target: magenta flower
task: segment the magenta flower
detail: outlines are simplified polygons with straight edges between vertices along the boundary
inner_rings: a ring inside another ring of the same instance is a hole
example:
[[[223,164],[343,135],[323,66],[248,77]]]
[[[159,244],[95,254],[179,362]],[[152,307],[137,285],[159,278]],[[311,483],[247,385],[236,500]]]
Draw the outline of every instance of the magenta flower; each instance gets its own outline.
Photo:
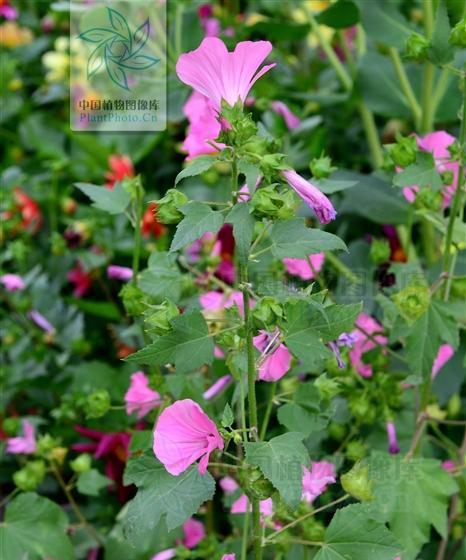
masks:
[[[231,514],[235,514],[246,513],[246,511],[253,511],[249,500],[246,494],[242,494],[232,505],[230,510]],[[262,522],[264,518],[273,515],[273,503],[272,498],[268,498],[260,501],[259,506]]]
[[[232,477],[226,476],[219,480],[219,484],[221,488],[225,493],[225,494],[230,495],[234,493],[239,487],[237,483]]]
[[[439,372],[447,362],[451,359],[454,354],[454,349],[451,345],[447,344],[442,344],[439,349],[436,357],[434,361],[431,374],[434,379]]]
[[[298,127],[301,123],[300,119],[292,112],[286,104],[280,101],[272,101],[271,106],[272,110],[283,118],[288,129],[292,130]]]
[[[387,436],[389,444],[389,453],[394,454],[399,454],[400,450],[398,443],[395,423],[392,421],[387,421],[386,426]]]
[[[31,454],[35,453],[37,446],[35,436],[35,429],[33,425],[27,420],[22,421],[23,432],[24,436],[19,436],[12,438],[7,438],[7,443],[6,452],[14,454]]]
[[[5,289],[9,292],[12,292],[25,289],[25,284],[23,280],[20,276],[15,274],[8,273],[0,276],[0,283],[4,285]]]
[[[126,412],[129,415],[136,411],[138,420],[142,418],[152,410],[160,405],[161,399],[159,393],[149,388],[149,381],[145,374],[141,371],[131,374],[131,384],[124,397],[126,404]]]
[[[203,398],[206,400],[210,400],[222,391],[229,385],[232,380],[232,376],[228,374],[221,377],[210,387],[203,394]]]
[[[184,151],[188,154],[186,159],[189,160],[197,156],[211,154],[221,150],[226,146],[222,143],[215,143],[216,148],[207,142],[213,142],[220,135],[221,127],[217,113],[212,103],[206,96],[194,91],[189,98],[183,108],[185,114],[189,121],[188,131],[182,147]]]
[[[6,19],[9,20],[13,20],[17,19],[18,15],[18,13],[17,9],[10,4],[10,0],[2,0],[4,1],[0,1],[0,16],[2,16]]]
[[[327,485],[336,482],[336,474],[334,465],[327,461],[322,461],[316,462],[312,461],[310,470],[303,466],[303,476],[302,483],[303,487],[302,494],[302,499],[312,504],[312,502],[327,489]]]
[[[272,44],[267,41],[246,41],[238,43],[233,52],[229,53],[223,41],[215,37],[207,37],[201,43],[199,47],[195,50],[180,56],[176,65],[176,69],[179,79],[212,101],[215,110],[220,111],[222,98],[232,107],[239,101],[243,103],[256,80],[272,68],[275,64],[264,66],[258,71],[259,67],[272,50]]]
[[[78,261],[75,267],[69,270],[67,274],[67,278],[70,283],[74,284],[73,295],[78,298],[82,297],[88,292],[92,285],[92,277],[90,273],[86,272],[82,264]]]
[[[133,271],[131,268],[115,265],[109,265],[107,268],[107,275],[109,279],[114,279],[124,281],[130,280],[133,276]]]
[[[450,472],[455,471],[456,467],[456,465],[454,461],[450,460],[446,460],[442,462],[442,468],[448,472]]]
[[[236,554],[234,553],[227,553],[222,556],[221,560],[236,560]]]
[[[48,334],[52,334],[56,331],[54,327],[38,310],[30,310],[27,314],[30,319],[41,329]]]
[[[357,328],[351,334],[355,337],[356,341],[353,348],[349,354],[350,361],[352,365],[361,376],[370,378],[373,374],[372,365],[364,363],[363,359],[363,355],[367,352],[375,348],[379,345],[383,346],[387,344],[388,340],[384,335],[378,333],[383,333],[383,328],[373,317],[361,312],[355,322],[356,327],[362,328],[362,331]],[[375,342],[367,337],[366,333],[370,335],[374,338]]]
[[[218,313],[223,312],[224,309],[228,309],[235,305],[237,306],[240,315],[244,317],[244,309],[243,296],[242,292],[236,291],[232,291],[229,295],[222,292],[209,291],[203,294],[199,297],[200,304],[204,310],[215,314]],[[250,308],[254,303],[250,300]]]
[[[279,342],[279,334],[277,330],[273,335],[264,331],[260,331],[260,334],[253,338],[254,345],[261,353],[261,358],[259,359],[258,378],[263,381],[277,381],[283,377],[289,370],[291,365],[292,355],[284,344]]]
[[[182,540],[177,541],[177,543],[182,545],[189,549],[195,548],[204,538],[206,534],[203,523],[193,518],[189,518],[182,526],[184,536]],[[169,560],[176,556],[176,550],[172,548],[160,552],[151,558],[153,560]]]
[[[192,464],[200,459],[198,467],[200,473],[205,474],[211,452],[217,449],[223,450],[224,443],[215,424],[202,409],[198,404],[190,399],[178,400],[162,412],[159,417],[154,432],[154,454],[170,474],[177,476],[183,472]]]
[[[288,274],[299,277],[304,280],[309,280],[314,278],[316,272],[320,271],[323,265],[325,259],[325,255],[322,251],[321,253],[316,253],[309,256],[309,260],[312,266],[311,267],[307,259],[289,258],[287,257],[283,259],[283,263]]]
[[[281,173],[288,183],[297,193],[303,200],[315,213],[320,223],[325,224],[336,218],[336,212],[330,200],[316,187],[293,170],[286,170]]]

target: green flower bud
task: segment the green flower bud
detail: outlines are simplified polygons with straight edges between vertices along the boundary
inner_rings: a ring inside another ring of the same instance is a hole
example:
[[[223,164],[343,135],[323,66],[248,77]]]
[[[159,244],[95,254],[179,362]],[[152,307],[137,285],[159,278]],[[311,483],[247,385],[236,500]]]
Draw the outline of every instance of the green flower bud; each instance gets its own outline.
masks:
[[[373,499],[372,490],[373,483],[369,479],[369,472],[367,467],[361,465],[361,463],[356,463],[350,471],[340,477],[340,481],[345,492],[360,501],[369,501]]]
[[[366,456],[367,450],[367,446],[360,440],[353,440],[347,444],[346,449],[346,454],[349,459],[353,461],[357,461],[362,459]]]
[[[53,255],[58,256],[63,256],[66,251],[67,246],[65,240],[61,234],[57,232],[53,232],[50,239],[51,251]]]
[[[158,221],[163,224],[176,224],[183,219],[183,215],[179,210],[180,207],[188,203],[189,201],[188,197],[183,193],[176,189],[170,189],[166,191],[165,196],[156,202],[156,216]]]
[[[391,252],[390,245],[387,239],[381,239],[373,238],[370,248],[370,258],[373,263],[377,264],[381,264],[385,262],[389,261]]]
[[[433,211],[437,211],[441,209],[443,199],[441,192],[432,190],[431,188],[421,188],[419,192],[416,195],[414,204],[417,209],[425,209]]]
[[[392,299],[395,303],[400,315],[410,324],[415,323],[428,309],[430,302],[430,292],[428,286],[419,283],[409,285],[399,292],[393,295]]]
[[[448,170],[441,174],[442,183],[445,185],[450,185],[453,183],[454,175],[452,171],[450,170]]]
[[[329,434],[331,438],[337,441],[342,441],[343,439],[346,435],[347,431],[346,427],[342,424],[336,423],[337,422],[332,422],[329,426]]]
[[[429,43],[426,37],[417,33],[412,33],[407,39],[405,46],[405,57],[417,61],[423,61],[427,59]]]
[[[9,417],[4,419],[2,424],[2,428],[6,434],[10,436],[14,436],[19,430],[20,425],[20,421],[19,418],[15,417]]]
[[[354,417],[361,422],[369,423],[375,419],[375,412],[367,398],[363,395],[362,395],[351,398],[349,402],[349,408]]]
[[[462,277],[462,278],[453,279],[451,286],[451,293],[453,297],[462,300],[466,299],[466,277]]]
[[[314,383],[318,390],[322,399],[330,400],[338,394],[340,393],[341,389],[339,383],[335,380],[328,378],[326,374],[322,374],[316,379]]]
[[[310,517],[300,524],[300,527],[303,533],[304,539],[314,542],[320,542],[324,540],[325,531],[325,527],[322,522],[319,521],[312,517]]]
[[[283,316],[283,310],[278,300],[271,296],[265,296],[256,303],[253,310],[253,316],[255,324],[259,329],[271,330],[275,325],[278,319]]]
[[[283,193],[279,193],[273,185],[265,187],[262,187],[256,190],[251,200],[251,204],[257,217],[270,217],[284,219],[289,219],[295,215],[296,200],[291,190],[286,191]]]
[[[461,398],[456,392],[448,401],[447,406],[448,416],[453,418],[455,417],[460,413],[461,409]]]
[[[311,162],[309,166],[312,174],[316,179],[325,178],[329,176],[333,172],[338,168],[331,166],[331,158],[327,156],[322,156],[319,158],[314,158]]]
[[[151,306],[145,313],[144,321],[148,332],[154,333],[160,335],[166,334],[172,329],[170,322],[173,318],[179,315],[179,309],[174,303],[169,300],[165,300],[162,304],[155,306]]]
[[[390,149],[390,156],[396,166],[399,166],[405,168],[416,161],[417,148],[417,144],[415,136],[404,137],[400,134],[396,133],[396,138],[397,142]]]
[[[39,484],[43,481],[46,472],[45,463],[42,461],[38,460],[28,462],[25,467],[17,471],[13,475],[13,481],[18,488],[23,491],[32,491],[36,489]]]
[[[273,172],[278,170],[285,169],[284,164],[285,159],[285,155],[280,153],[273,154],[267,154],[263,156],[260,162],[260,166],[263,174],[269,174]]]
[[[107,390],[103,389],[99,389],[90,394],[87,398],[85,406],[86,414],[86,418],[99,418],[106,414],[106,413],[110,408],[111,403],[109,394]]]
[[[146,308],[143,302],[145,297],[144,292],[139,288],[132,283],[124,284],[119,293],[120,298],[121,298],[126,311],[130,316],[135,317],[140,315],[144,312]]]
[[[91,468],[92,459],[90,455],[86,453],[83,453],[69,463],[72,470],[76,473],[80,474],[89,471]]]
[[[451,32],[449,40],[450,43],[460,48],[466,48],[466,17],[465,17],[455,25]]]
[[[43,457],[47,458],[51,451],[60,444],[60,439],[54,438],[49,434],[45,434],[40,436],[37,442],[37,454]]]

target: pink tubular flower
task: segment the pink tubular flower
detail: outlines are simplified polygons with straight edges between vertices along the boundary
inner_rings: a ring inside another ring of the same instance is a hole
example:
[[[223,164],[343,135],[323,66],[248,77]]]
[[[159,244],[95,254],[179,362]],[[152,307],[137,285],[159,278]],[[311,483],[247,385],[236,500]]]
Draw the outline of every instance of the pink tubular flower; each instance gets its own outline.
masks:
[[[12,292],[22,290],[25,288],[25,284],[23,280],[20,276],[15,274],[8,273],[0,276],[0,283],[4,285],[5,288],[8,292]]]
[[[196,156],[212,154],[224,148],[225,144],[220,143],[216,144],[217,149],[207,142],[212,142],[219,136],[221,129],[221,125],[217,117],[217,113],[214,108],[212,102],[205,96],[194,90],[184,106],[183,110],[190,123],[188,128],[187,135],[183,144],[183,150],[188,154],[186,159],[190,160]]]
[[[294,276],[297,276],[304,280],[309,280],[314,278],[316,272],[320,271],[323,265],[325,259],[325,255],[323,252],[310,255],[309,257],[310,265],[307,259],[289,258],[284,258],[283,260],[287,273]]]
[[[336,212],[330,200],[316,187],[293,170],[286,170],[281,173],[288,183],[297,193],[303,200],[315,213],[320,223],[325,224],[336,218]]]
[[[387,344],[388,339],[381,334],[376,333],[383,333],[383,327],[373,318],[365,313],[361,313],[356,320],[355,325],[363,330],[362,331],[357,328],[351,333],[355,338],[355,343],[353,348],[349,354],[350,361],[352,365],[361,376],[370,378],[373,374],[372,366],[363,362],[363,355],[367,352],[375,348],[379,345],[383,346]],[[375,342],[367,337],[365,333],[373,336]]]
[[[454,354],[454,348],[448,344],[444,344],[440,346],[437,356],[434,361],[431,374],[434,379],[438,373],[443,367],[451,358]]]
[[[195,50],[180,56],[176,65],[176,70],[180,80],[208,98],[212,102],[215,109],[219,112],[223,98],[230,106],[234,106],[237,101],[243,103],[256,80],[272,68],[274,64],[264,66],[258,71],[259,67],[272,50],[272,44],[267,41],[246,41],[238,43],[233,52],[229,53],[223,41],[215,37],[207,37],[201,43],[199,47]]]
[[[123,155],[111,155],[108,160],[110,171],[106,172],[105,176],[107,180],[105,186],[110,189],[113,189],[115,182],[121,181],[127,177],[134,177],[134,169],[133,164],[129,156]]]
[[[12,438],[8,438],[7,443],[6,452],[14,454],[33,454],[36,450],[35,427],[27,420],[23,420],[22,424],[24,436],[20,436]]]
[[[224,443],[214,422],[207,416],[199,405],[190,399],[178,400],[172,405],[166,408],[160,415],[154,431],[154,454],[170,474],[177,476],[183,472],[192,464],[201,458],[198,467],[200,473],[205,474],[211,452],[216,449],[223,449]]]
[[[312,502],[327,489],[327,485],[336,482],[336,474],[334,465],[327,461],[322,461],[316,462],[312,461],[310,470],[303,466],[303,473],[302,484],[303,488],[302,493],[302,499],[312,504]]]
[[[254,345],[262,354],[258,374],[258,378],[263,381],[277,381],[285,375],[290,368],[292,356],[286,346],[279,342],[279,335],[278,331],[271,334],[261,330],[259,335],[253,338]]]
[[[280,101],[272,101],[271,106],[272,110],[283,118],[288,129],[292,130],[298,127],[301,123],[300,119],[292,112],[286,104]]]
[[[55,333],[55,328],[39,311],[35,310],[30,310],[27,315],[40,329],[49,334]]]
[[[141,371],[131,374],[131,384],[124,397],[126,404],[126,412],[129,415],[136,411],[138,420],[142,418],[149,412],[160,405],[161,399],[159,393],[149,388],[149,381],[145,374]]]
[[[395,423],[389,420],[386,424],[387,435],[389,444],[389,453],[394,454],[399,454],[400,450],[398,443]]]
[[[107,268],[107,274],[108,278],[113,279],[121,280],[122,281],[126,281],[130,280],[133,276],[133,270],[128,267],[124,267],[116,265],[109,265]]]
[[[208,389],[203,393],[203,398],[206,400],[210,400],[226,388],[230,383],[232,379],[231,375],[228,374],[221,377]]]
[[[225,494],[230,495],[234,493],[239,487],[236,481],[232,478],[228,476],[225,476],[219,480],[219,484],[221,488],[224,492]]]
[[[234,514],[246,513],[246,511],[253,511],[249,500],[245,493],[243,494],[232,504],[230,512]],[[273,512],[273,503],[272,498],[268,498],[268,499],[260,501],[259,507],[262,520],[266,517],[272,516]]]

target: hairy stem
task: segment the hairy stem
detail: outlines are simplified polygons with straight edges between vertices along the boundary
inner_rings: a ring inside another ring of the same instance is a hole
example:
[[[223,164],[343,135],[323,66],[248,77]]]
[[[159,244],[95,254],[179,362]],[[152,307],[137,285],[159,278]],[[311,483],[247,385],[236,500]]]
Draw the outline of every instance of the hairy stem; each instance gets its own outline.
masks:
[[[397,49],[390,47],[389,50],[389,54],[400,84],[402,90],[410,107],[416,128],[419,127],[421,116],[421,109],[415,95],[409,80]]]

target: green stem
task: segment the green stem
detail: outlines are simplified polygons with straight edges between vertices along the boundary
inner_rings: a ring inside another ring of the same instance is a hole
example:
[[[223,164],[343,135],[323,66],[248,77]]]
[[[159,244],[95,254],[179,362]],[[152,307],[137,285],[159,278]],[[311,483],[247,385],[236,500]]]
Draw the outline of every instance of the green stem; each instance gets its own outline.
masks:
[[[0,503],[0,509],[6,504],[13,499],[14,496],[20,491],[19,488],[15,488],[12,492],[5,497]]]
[[[350,283],[355,284],[361,284],[361,281],[359,277],[353,273],[353,271],[346,266],[341,260],[329,251],[326,255],[326,261],[339,273],[340,273],[348,279]]]
[[[273,407],[273,403],[276,391],[277,382],[272,382],[269,393],[267,406],[261,428],[260,435],[261,440],[265,438],[266,433],[271,414]]]
[[[433,113],[432,95],[435,73],[435,68],[432,63],[426,62],[424,73],[422,88],[422,106],[421,133],[425,134],[431,131],[433,127],[434,114]],[[433,32],[434,25],[433,4],[432,0],[423,0],[424,26],[425,34],[427,39],[430,40]]]
[[[373,113],[367,107],[362,99],[358,104],[358,108],[362,121],[371,156],[372,163],[374,168],[380,168],[383,164],[383,153]]]
[[[416,128],[419,127],[421,116],[421,107],[420,107],[413,90],[400,57],[398,50],[393,47],[389,47],[389,54],[400,84],[402,90],[410,107]]]
[[[249,525],[250,513],[251,512],[247,511],[244,513],[243,528],[242,540],[241,549],[241,560],[247,560],[248,537],[249,535]]]
[[[432,111],[435,116],[437,107],[444,96],[448,88],[451,77],[449,68],[444,67],[441,72],[441,73],[434,90],[432,100]]]
[[[260,515],[260,502],[258,498],[252,498],[252,510],[253,532],[253,546],[254,560],[262,560],[262,533]]]
[[[143,204],[142,196],[143,192],[142,190],[142,186],[138,185],[136,186],[135,209],[135,217],[134,243],[133,262],[132,261],[133,276],[132,281],[135,285],[137,281],[137,275],[139,270],[139,266],[141,246],[141,232],[142,210],[142,202]]]

